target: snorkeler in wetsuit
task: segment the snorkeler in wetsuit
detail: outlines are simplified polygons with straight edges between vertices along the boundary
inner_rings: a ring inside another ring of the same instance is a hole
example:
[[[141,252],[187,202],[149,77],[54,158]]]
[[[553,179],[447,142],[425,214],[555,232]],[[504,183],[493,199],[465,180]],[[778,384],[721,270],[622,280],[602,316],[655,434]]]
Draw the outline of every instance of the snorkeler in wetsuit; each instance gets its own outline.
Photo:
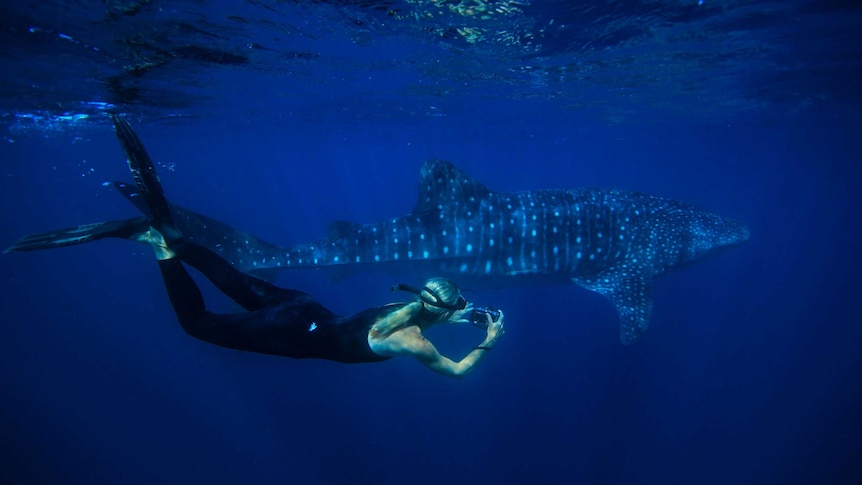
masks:
[[[318,358],[347,363],[378,362],[397,356],[411,356],[436,372],[452,377],[461,377],[472,370],[502,335],[504,318],[502,311],[482,311],[467,303],[454,283],[444,278],[431,278],[419,289],[402,284],[392,289],[408,291],[419,296],[415,301],[370,308],[349,316],[337,316],[304,292],[276,287],[265,281],[241,272],[210,250],[184,238],[174,226],[168,205],[151,160],[131,126],[119,116],[112,116],[115,130],[150,216],[82,226],[24,237],[5,252],[23,251],[77,244],[107,237],[118,237],[148,243],[154,248],[167,292],[181,326],[191,336],[223,347],[294,358]],[[434,345],[424,337],[423,331],[436,324],[478,322],[487,327],[486,338],[460,361],[454,361],[440,354]],[[207,311],[198,287],[185,268],[183,262],[197,269],[224,293],[248,311],[235,314],[217,314]]]

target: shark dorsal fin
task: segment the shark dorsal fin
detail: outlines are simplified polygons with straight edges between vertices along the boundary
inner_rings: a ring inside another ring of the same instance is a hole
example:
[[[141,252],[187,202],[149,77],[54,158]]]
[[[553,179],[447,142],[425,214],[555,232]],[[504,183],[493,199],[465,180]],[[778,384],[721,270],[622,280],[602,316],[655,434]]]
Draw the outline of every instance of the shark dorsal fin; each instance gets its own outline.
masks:
[[[419,197],[414,213],[439,210],[445,207],[476,207],[493,192],[487,187],[463,171],[448,162],[440,160],[428,160],[422,168],[420,176]]]
[[[329,224],[328,229],[328,240],[333,241],[349,237],[356,235],[362,226],[359,224],[354,222],[337,220]]]

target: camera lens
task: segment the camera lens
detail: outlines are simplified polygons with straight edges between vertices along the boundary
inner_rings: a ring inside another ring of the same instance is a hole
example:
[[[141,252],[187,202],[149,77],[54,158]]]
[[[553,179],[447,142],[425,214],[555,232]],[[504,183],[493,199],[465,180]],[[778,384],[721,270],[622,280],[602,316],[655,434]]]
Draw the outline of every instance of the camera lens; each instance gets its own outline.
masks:
[[[487,327],[487,318],[486,316],[489,312],[484,308],[478,308],[471,311],[469,319],[472,325],[483,327]]]

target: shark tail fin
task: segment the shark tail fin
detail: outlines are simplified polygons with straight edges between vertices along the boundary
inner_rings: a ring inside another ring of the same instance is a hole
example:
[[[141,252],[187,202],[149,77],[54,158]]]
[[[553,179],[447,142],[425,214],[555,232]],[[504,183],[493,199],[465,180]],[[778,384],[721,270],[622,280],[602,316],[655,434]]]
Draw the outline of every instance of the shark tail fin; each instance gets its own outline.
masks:
[[[261,268],[254,265],[254,259],[242,256],[252,253],[265,257],[270,262],[283,256],[285,249],[239,230],[227,224],[174,204],[169,205],[176,230],[185,238],[193,241],[215,252],[239,269],[272,283],[283,270],[281,267]],[[113,182],[112,186],[137,209],[149,218],[152,211],[135,185],[122,182]]]
[[[242,256],[253,252],[271,261],[280,258],[285,252],[284,248],[255,237],[227,224],[174,204],[170,204],[171,215],[177,229],[184,237],[212,250],[241,270],[272,283],[283,270],[280,266],[265,268],[255,267],[252,259]],[[113,182],[113,187],[141,212],[149,218],[152,212],[136,186],[124,182]]]
[[[31,251],[54,248],[81,244],[101,239],[108,238],[135,239],[147,231],[150,225],[149,217],[142,216],[129,219],[88,224],[29,235],[22,238],[3,252],[5,253]]]

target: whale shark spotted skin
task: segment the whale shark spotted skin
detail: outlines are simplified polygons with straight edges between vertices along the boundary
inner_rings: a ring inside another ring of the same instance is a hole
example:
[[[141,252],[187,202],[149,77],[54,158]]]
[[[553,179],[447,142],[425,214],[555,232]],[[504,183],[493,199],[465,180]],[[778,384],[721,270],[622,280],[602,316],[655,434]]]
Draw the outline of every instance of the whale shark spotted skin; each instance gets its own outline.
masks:
[[[493,191],[446,161],[427,161],[421,170],[418,204],[410,214],[371,224],[333,222],[326,239],[287,248],[267,243],[199,214],[174,206],[175,222],[185,236],[212,249],[243,271],[364,265],[369,264],[394,266],[398,269],[422,269],[433,275],[484,280],[494,286],[515,285],[526,282],[551,283],[571,282],[610,298],[621,318],[620,340],[625,344],[635,343],[649,326],[652,304],[652,279],[723,248],[749,240],[749,230],[739,222],[669,199],[641,193],[604,189],[556,189],[505,193]]]

